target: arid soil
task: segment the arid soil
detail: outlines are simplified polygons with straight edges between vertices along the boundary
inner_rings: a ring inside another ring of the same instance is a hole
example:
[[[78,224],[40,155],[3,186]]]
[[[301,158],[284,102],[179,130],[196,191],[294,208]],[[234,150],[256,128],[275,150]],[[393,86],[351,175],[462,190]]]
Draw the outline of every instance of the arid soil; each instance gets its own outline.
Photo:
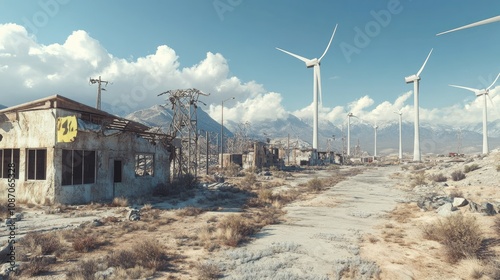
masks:
[[[486,157],[470,157],[462,159],[439,157],[428,159],[423,163],[381,165],[377,166],[347,166],[290,172],[274,171],[271,176],[242,176],[228,178],[224,184],[202,180],[201,186],[182,194],[165,198],[141,198],[118,201],[114,204],[94,204],[78,206],[51,206],[21,205],[24,216],[17,224],[18,239],[28,232],[50,233],[56,237],[58,248],[48,253],[57,257],[55,262],[29,274],[30,256],[40,253],[37,246],[21,263],[21,273],[14,279],[93,279],[96,271],[113,270],[106,279],[371,279],[496,279],[500,269],[495,261],[495,254],[500,253],[498,217],[470,211],[469,206],[459,207],[452,213],[474,218],[481,232],[485,252],[455,261],[450,261],[445,245],[438,241],[429,239],[428,228],[445,219],[434,209],[421,209],[423,197],[463,197],[478,204],[489,202],[498,210],[500,202],[500,173],[497,169],[500,164],[500,153],[497,151]],[[452,181],[451,172],[477,165],[459,181]],[[162,252],[153,264],[138,259],[147,257],[144,253],[154,249]],[[141,210],[141,221],[129,221],[126,216],[131,206]],[[127,266],[117,263],[119,253],[132,251],[128,256],[136,261]],[[78,249],[80,239],[90,236],[91,246]],[[0,241],[5,242],[9,236],[4,223],[0,230]],[[436,175],[440,173],[446,178],[446,182],[435,182]],[[321,187],[315,188],[310,182],[321,179]],[[91,269],[89,274],[76,273],[83,267]],[[20,239],[18,256],[22,255],[24,245]]]

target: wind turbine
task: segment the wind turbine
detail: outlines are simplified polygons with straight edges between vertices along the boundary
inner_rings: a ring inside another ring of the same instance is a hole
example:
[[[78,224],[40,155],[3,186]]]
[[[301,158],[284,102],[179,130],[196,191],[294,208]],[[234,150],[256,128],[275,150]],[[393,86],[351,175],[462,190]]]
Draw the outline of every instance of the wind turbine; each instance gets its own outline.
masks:
[[[350,118],[352,117],[356,117],[352,114],[354,113],[348,113],[347,118],[348,116],[348,120],[347,135],[347,156],[350,156]]]
[[[320,103],[322,103],[321,82],[320,68],[320,64],[322,59],[326,54],[330,46],[336,31],[338,25],[336,25],[332,35],[328,44],[323,54],[319,58],[308,59],[279,48],[275,48],[281,51],[294,57],[304,62],[307,68],[314,68],[313,79],[313,106],[314,110],[313,119],[313,148],[316,152],[318,148],[318,93],[319,91]]]
[[[499,73],[493,83],[488,87],[484,89],[477,89],[461,86],[454,85],[450,85],[450,86],[458,88],[465,89],[471,91],[475,93],[476,97],[483,96],[483,101],[484,99],[483,106],[483,154],[488,154],[489,152],[488,142],[487,123],[487,100],[486,96],[488,96],[488,97],[492,103],[493,105],[493,103],[490,96],[489,96],[489,92],[491,88],[496,82],[500,76],[500,73]]]
[[[377,156],[377,131],[378,127],[376,123],[375,124],[373,127],[374,129],[374,160]]]
[[[404,78],[406,83],[414,83],[414,126],[415,133],[414,134],[414,156],[413,161],[421,161],[420,143],[419,128],[419,101],[418,97],[419,91],[419,85],[420,75],[424,68],[433,50],[432,48],[420,70],[415,74]]]
[[[452,32],[461,30],[473,27],[491,23],[500,21],[500,16],[496,16],[494,17],[480,21],[473,23],[460,27],[454,29],[439,33],[435,36],[437,36],[445,34]]]
[[[400,115],[399,116],[399,160],[401,161],[403,157],[402,154],[402,114],[401,110],[398,111],[393,113]]]

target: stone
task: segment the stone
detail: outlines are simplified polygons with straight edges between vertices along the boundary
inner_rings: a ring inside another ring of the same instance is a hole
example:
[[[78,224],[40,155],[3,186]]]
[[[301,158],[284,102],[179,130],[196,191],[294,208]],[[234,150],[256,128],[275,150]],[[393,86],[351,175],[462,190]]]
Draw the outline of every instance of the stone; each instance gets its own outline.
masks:
[[[103,271],[99,271],[94,274],[94,278],[98,280],[102,280],[109,279],[114,275],[116,269],[114,267],[110,267]]]
[[[36,259],[41,260],[42,263],[47,264],[54,264],[56,261],[56,256],[54,255],[43,255],[34,257]]]
[[[486,215],[491,216],[496,215],[497,213],[494,208],[492,204],[487,202],[485,202],[481,204],[481,207],[480,212]]]
[[[102,226],[103,224],[103,222],[98,219],[94,219],[92,223],[92,225],[96,227],[98,226]]]
[[[5,220],[5,224],[6,226],[10,226],[14,224],[15,224],[15,220],[10,218],[8,218]]]
[[[22,213],[14,213],[16,214],[12,217],[11,218],[16,220],[19,221],[20,221],[24,218],[24,214]]]
[[[137,209],[130,209],[127,216],[130,221],[136,221],[140,220],[140,211]]]
[[[453,200],[453,206],[456,207],[462,207],[468,205],[468,201],[464,198],[460,197],[455,197]]]
[[[445,203],[436,210],[436,211],[438,214],[439,215],[445,217],[449,216],[453,214],[454,213],[452,212],[457,210],[456,206],[455,208],[452,203]]]

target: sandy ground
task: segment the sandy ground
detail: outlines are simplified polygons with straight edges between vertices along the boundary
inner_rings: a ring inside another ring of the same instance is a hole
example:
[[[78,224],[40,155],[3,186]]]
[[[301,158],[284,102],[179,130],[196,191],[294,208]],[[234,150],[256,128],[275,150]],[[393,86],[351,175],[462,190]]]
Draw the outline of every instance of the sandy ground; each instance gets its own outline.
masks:
[[[332,279],[335,269],[335,263],[346,259],[359,257],[360,249],[358,244],[361,237],[366,233],[371,232],[371,228],[379,222],[388,211],[392,210],[404,195],[402,191],[398,190],[393,187],[397,180],[389,178],[389,174],[395,172],[398,167],[388,167],[370,169],[361,174],[342,182],[309,200],[296,202],[284,207],[286,214],[284,223],[265,227],[256,237],[254,241],[241,248],[221,253],[218,261],[225,269],[226,278],[232,279]],[[324,171],[315,176],[322,177],[328,176],[328,172]]]
[[[88,253],[70,255],[58,260],[50,269],[50,273],[30,279],[65,279],[65,271],[82,259],[98,259],[113,250],[130,247],[134,242],[149,237],[159,240],[174,258],[171,269],[166,272],[159,272],[147,279],[199,279],[197,267],[200,263],[212,264],[219,268],[223,279],[368,279],[369,275],[380,273],[380,279],[494,279],[483,262],[473,259],[464,260],[451,265],[444,256],[442,245],[435,241],[424,239],[422,232],[423,227],[442,218],[433,210],[424,211],[417,206],[417,201],[422,197],[433,195],[448,196],[459,195],[477,203],[490,202],[496,207],[500,206],[500,172],[496,170],[500,162],[500,152],[496,151],[487,157],[471,157],[463,159],[435,158],[421,164],[390,165],[382,167],[363,167],[363,173],[351,177],[317,194],[307,194],[301,199],[285,206],[281,223],[265,227],[248,241],[235,248],[226,246],[208,246],[201,236],[204,229],[217,223],[223,216],[244,211],[242,207],[249,195],[246,191],[229,188],[218,189],[209,184],[199,189],[194,197],[149,201],[153,208],[152,216],[137,222],[124,221],[128,207],[108,207],[104,205],[70,206],[57,213],[57,208],[45,206],[23,207],[24,218],[17,223],[19,235],[32,231],[61,231],[79,228],[81,224],[111,216],[118,217],[121,221],[89,229],[98,235],[104,245]],[[276,182],[275,191],[297,187],[315,177],[326,178],[335,172],[331,170],[319,170],[312,172],[295,172],[290,180],[258,178],[261,183]],[[500,241],[500,233],[493,230],[495,216],[486,216],[479,213],[471,213],[466,206],[455,211],[476,218],[487,239]],[[450,180],[450,173],[476,163],[479,168],[466,174],[466,179],[457,182]],[[205,209],[202,213],[191,216],[181,215],[179,210],[187,206],[193,206]],[[365,274],[339,277],[340,273],[351,265],[363,270]],[[431,176],[440,172],[449,179],[445,182],[437,183],[431,180]],[[8,235],[3,225],[0,229],[0,241],[6,240]],[[424,174],[425,180],[419,184],[414,183],[417,174]],[[492,250],[499,255],[500,246],[494,242]],[[234,178],[227,181],[235,183],[239,180]],[[346,171],[354,167],[341,167]]]

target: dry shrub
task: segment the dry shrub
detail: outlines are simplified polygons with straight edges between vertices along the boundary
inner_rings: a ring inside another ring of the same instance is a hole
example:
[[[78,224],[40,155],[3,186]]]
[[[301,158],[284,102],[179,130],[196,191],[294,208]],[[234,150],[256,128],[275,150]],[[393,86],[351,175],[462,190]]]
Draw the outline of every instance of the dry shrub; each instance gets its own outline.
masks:
[[[497,216],[494,221],[493,229],[494,229],[498,236],[499,235],[500,237],[500,217],[498,216]]]
[[[80,280],[82,279],[87,280],[91,280],[95,279],[94,275],[98,270],[99,265],[98,261],[94,259],[89,259],[91,260],[85,260],[81,261],[70,269],[66,274],[67,278],[71,280]]]
[[[124,197],[115,197],[111,203],[110,206],[113,207],[127,207],[129,204],[128,199]]]
[[[450,263],[455,263],[461,259],[470,258],[478,258],[483,238],[477,222],[473,216],[465,216],[461,214],[455,214],[438,221],[433,224],[424,226],[423,229],[424,238],[437,241],[444,245],[447,259]]]
[[[267,225],[276,224],[280,223],[281,222],[280,218],[284,215],[284,211],[278,208],[274,207],[267,207],[261,209],[253,215],[252,216],[255,225],[254,230],[255,231]]]
[[[163,270],[167,269],[168,263],[168,258],[165,250],[158,240],[150,238],[147,238],[133,245],[131,250],[135,253],[135,257],[140,265],[146,268],[158,270]]]
[[[227,216],[220,221],[218,225],[217,234],[218,238],[222,244],[229,246],[235,247],[248,236],[256,232],[251,225],[249,225],[247,220],[241,216],[236,214],[232,214]]]
[[[137,279],[142,277],[146,277],[143,272],[153,273],[159,270],[166,270],[168,266],[168,257],[162,245],[157,240],[150,238],[145,239],[136,243],[128,250],[120,250],[112,252],[108,257],[107,264],[108,262],[108,267],[122,268],[130,272],[129,269],[134,269],[139,270],[133,273],[136,274],[140,274],[136,277],[128,276],[133,279]],[[146,269],[139,269],[144,268]]]
[[[324,185],[323,181],[317,178],[315,178],[310,180],[306,183],[306,187],[309,191],[316,192],[323,190],[325,186]]]
[[[235,177],[238,176],[239,170],[240,170],[240,166],[238,164],[232,163],[228,166],[224,167],[224,172],[227,176],[231,177]]]
[[[265,203],[269,203],[272,202],[273,198],[273,191],[270,189],[261,189],[257,192],[258,198],[259,200]]]
[[[357,258],[352,259],[342,260],[336,261],[335,266],[335,279],[380,279],[380,275],[381,271],[379,267],[375,262],[367,261]]]
[[[183,216],[197,216],[204,212],[205,211],[204,209],[192,206],[187,206],[187,207],[180,209],[177,211],[176,212],[177,215],[182,217]]]
[[[134,267],[139,264],[138,263],[135,253],[129,250],[120,250],[116,251],[113,251],[108,257],[108,266],[111,267],[120,267],[125,269]]]
[[[144,207],[141,208],[141,212],[142,211],[146,212],[152,210],[153,208],[152,204],[149,203],[142,206]]]
[[[198,279],[203,280],[208,280],[219,279],[221,276],[221,271],[219,267],[214,263],[210,262],[201,262],[196,265],[196,269],[198,273]]]
[[[425,171],[422,170],[422,171],[417,172],[411,176],[412,180],[410,186],[413,187],[424,185],[426,185]]]
[[[47,260],[46,258],[33,257],[27,262],[22,264],[20,268],[20,275],[23,276],[34,277],[32,276],[40,275],[41,273],[49,271],[48,267],[50,264]]]
[[[246,173],[242,181],[241,182],[241,187],[246,188],[250,188],[257,182],[257,178],[255,174],[256,173],[250,172],[248,173]]]
[[[3,200],[0,200],[0,218],[4,219],[5,218],[9,218],[11,215],[11,213],[9,209],[8,208],[8,204],[6,200],[5,199],[1,199]]]
[[[104,224],[115,223],[120,222],[120,219],[118,217],[112,216],[107,216],[101,219],[101,220]]]
[[[456,189],[452,189],[451,191],[450,189],[450,194],[448,195],[452,198],[459,197],[464,197],[463,192],[460,190]]]
[[[451,173],[451,177],[453,181],[458,181],[462,180],[466,178],[465,174],[461,171],[459,170],[457,170]]]
[[[435,182],[445,182],[447,181],[447,177],[442,174],[443,173],[437,173],[439,174],[434,174],[431,176],[431,180]]]
[[[479,164],[473,164],[469,165],[465,165],[464,168],[464,173],[468,173],[472,171],[476,170],[480,168],[478,165]]]
[[[77,237],[73,240],[72,245],[73,249],[78,252],[87,252],[92,250],[98,248],[101,244],[96,236],[92,234],[88,235],[82,235]]]
[[[20,242],[23,246],[19,246],[27,253],[31,253],[33,255],[46,255],[55,253],[59,251],[62,247],[62,245],[59,236],[55,232],[45,233],[33,233],[29,232],[31,233],[26,234],[24,238]]]

